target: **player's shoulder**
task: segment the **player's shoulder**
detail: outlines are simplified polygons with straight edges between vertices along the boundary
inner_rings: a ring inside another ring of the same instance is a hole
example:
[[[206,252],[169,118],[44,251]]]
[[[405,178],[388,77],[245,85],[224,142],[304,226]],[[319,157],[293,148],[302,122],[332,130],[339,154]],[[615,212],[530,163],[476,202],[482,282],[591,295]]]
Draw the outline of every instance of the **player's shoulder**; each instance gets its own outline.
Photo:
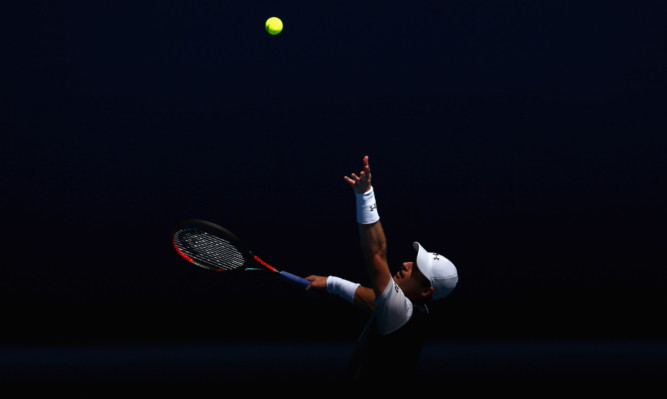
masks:
[[[388,334],[397,330],[408,322],[412,316],[414,308],[412,302],[405,296],[403,292],[393,279],[392,279],[376,302],[376,319],[378,331],[383,334]]]

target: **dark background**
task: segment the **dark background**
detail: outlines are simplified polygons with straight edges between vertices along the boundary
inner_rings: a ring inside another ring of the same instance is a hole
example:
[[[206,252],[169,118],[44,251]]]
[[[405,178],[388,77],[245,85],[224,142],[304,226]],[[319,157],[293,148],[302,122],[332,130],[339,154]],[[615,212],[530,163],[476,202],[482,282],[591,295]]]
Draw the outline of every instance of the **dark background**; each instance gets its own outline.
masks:
[[[432,340],[664,340],[664,329],[666,152],[665,15],[661,2],[497,1],[427,1],[405,2],[150,1],[134,2],[33,1],[4,7],[2,19],[2,181],[0,199],[4,213],[1,292],[4,347],[43,345],[267,342],[354,341],[366,317],[338,299],[308,294],[267,274],[214,274],[189,266],[171,249],[170,228],[187,217],[208,219],[237,232],[264,260],[297,275],[332,274],[363,283],[367,282],[358,247],[353,195],[342,176],[360,170],[362,156],[370,155],[375,189],[394,267],[413,257],[412,240],[445,255],[457,265],[461,279],[455,292],[435,310],[439,327],[429,333]],[[269,36],[263,22],[275,14],[286,24],[280,36]]]

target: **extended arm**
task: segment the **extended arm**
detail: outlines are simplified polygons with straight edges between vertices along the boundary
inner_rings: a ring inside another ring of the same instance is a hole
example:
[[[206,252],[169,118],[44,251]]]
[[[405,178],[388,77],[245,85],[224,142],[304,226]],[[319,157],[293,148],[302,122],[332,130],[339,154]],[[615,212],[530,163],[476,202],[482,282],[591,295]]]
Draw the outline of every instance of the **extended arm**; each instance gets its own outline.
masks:
[[[312,283],[306,287],[306,291],[322,291],[338,295],[361,308],[370,312],[375,311],[375,294],[373,289],[342,280],[343,281],[353,286],[356,285],[356,288],[352,287],[348,291],[343,289],[341,293],[340,288],[328,280],[337,278],[333,276],[325,276],[311,275],[305,278]]]
[[[357,216],[361,250],[365,261],[375,296],[379,296],[384,290],[391,279],[391,275],[387,260],[387,246],[385,234],[377,212],[371,180],[370,168],[367,155],[363,159],[363,168],[359,175],[353,174],[345,179],[353,188],[357,197]]]

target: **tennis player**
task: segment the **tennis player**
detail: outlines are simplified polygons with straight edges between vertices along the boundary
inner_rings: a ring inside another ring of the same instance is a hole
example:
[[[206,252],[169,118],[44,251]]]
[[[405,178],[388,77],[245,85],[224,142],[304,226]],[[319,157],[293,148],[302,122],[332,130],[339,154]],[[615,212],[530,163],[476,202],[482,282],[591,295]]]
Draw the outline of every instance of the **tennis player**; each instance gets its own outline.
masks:
[[[398,272],[392,277],[388,264],[386,239],[379,217],[373,188],[371,184],[371,173],[367,155],[363,159],[363,168],[359,175],[353,174],[344,178],[353,187],[356,198],[356,211],[361,247],[372,287],[368,288],[335,276],[308,276],[307,280],[312,281],[306,290],[318,290],[339,296],[373,313],[357,343],[350,367],[350,377],[359,381],[390,375],[399,372],[401,376],[411,375],[416,367],[422,348],[430,315],[428,305],[435,300],[440,300],[450,294],[458,282],[457,268],[443,255],[426,251],[417,241],[412,244],[416,252],[414,261],[404,262]]]

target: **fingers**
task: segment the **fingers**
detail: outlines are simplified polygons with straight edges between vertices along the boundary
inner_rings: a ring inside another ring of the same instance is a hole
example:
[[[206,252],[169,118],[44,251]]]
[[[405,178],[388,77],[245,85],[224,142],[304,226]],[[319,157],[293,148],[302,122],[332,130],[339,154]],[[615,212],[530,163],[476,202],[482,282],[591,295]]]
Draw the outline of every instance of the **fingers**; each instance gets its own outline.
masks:
[[[358,176],[354,173],[351,174],[351,177],[344,176],[345,180],[349,182],[348,183],[352,184],[356,184],[358,182],[363,178],[365,173],[363,172],[364,171],[360,172],[361,177]]]
[[[308,291],[312,289],[313,285],[312,283],[317,279],[317,276],[311,275],[305,278],[305,279],[311,282],[305,289]]]
[[[369,158],[368,156],[364,156],[363,160],[364,168],[364,172],[361,172],[367,176],[367,179],[370,179],[370,171]]]
[[[327,278],[322,276],[315,275],[311,275],[305,278],[312,283],[305,288],[308,291],[315,290],[319,291],[324,290],[326,290],[326,282]]]
[[[369,182],[371,177],[370,172],[371,171],[362,171],[359,176],[353,173],[352,172],[351,177],[345,176],[344,177],[344,178],[349,184],[354,185],[358,183],[365,183]]]
[[[369,158],[368,156],[364,156],[363,161],[363,169],[358,175],[354,173],[351,174],[350,177],[344,175],[344,179],[351,185],[354,186],[358,184],[365,183],[363,184],[370,183],[371,177],[370,168],[368,160]]]

